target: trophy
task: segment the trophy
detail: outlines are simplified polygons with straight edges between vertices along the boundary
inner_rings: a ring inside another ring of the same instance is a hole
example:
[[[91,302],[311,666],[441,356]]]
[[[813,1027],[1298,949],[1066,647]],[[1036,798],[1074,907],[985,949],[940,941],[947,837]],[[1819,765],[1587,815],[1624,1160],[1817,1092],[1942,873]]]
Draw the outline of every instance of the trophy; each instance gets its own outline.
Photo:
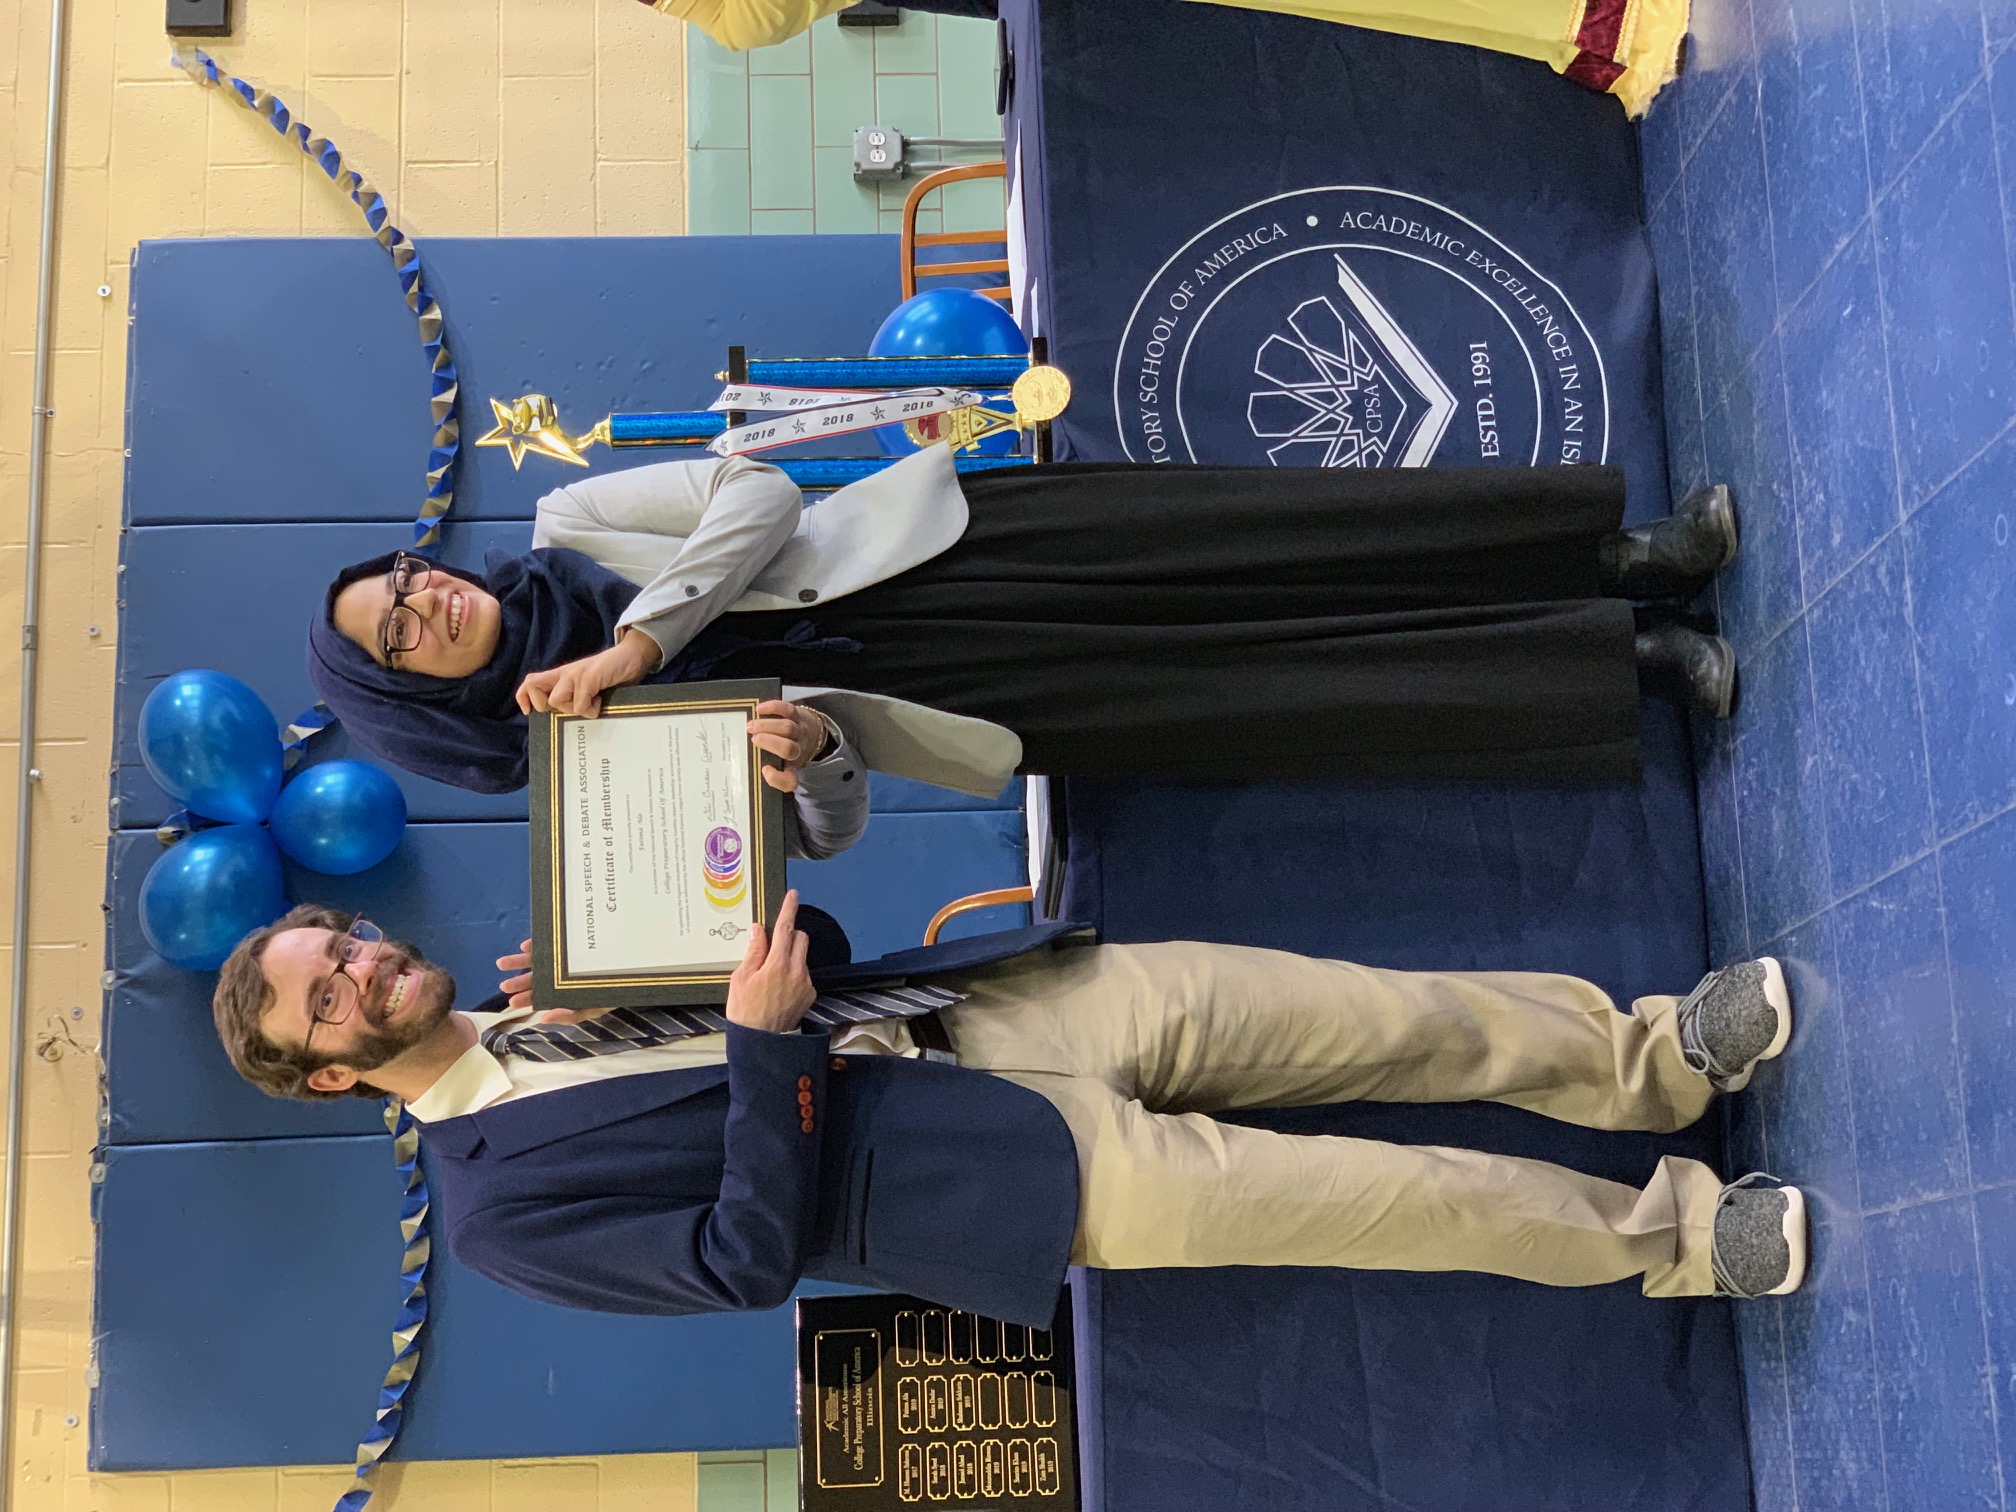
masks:
[[[1063,413],[1072,394],[1068,377],[1044,361],[1040,337],[1027,356],[927,356],[748,359],[742,347],[730,347],[723,394],[705,411],[612,413],[577,435],[563,427],[552,399],[538,393],[490,401],[497,424],[475,444],[506,448],[515,471],[529,453],[588,468],[584,451],[597,444],[612,447],[701,447],[716,455],[745,455],[810,440],[852,434],[899,422],[918,447],[942,442],[951,448],[961,473],[1049,461],[1049,423]],[[782,458],[774,462],[805,490],[835,489],[893,464],[894,457]],[[1034,455],[979,455],[980,441],[1009,430],[1034,434]],[[1010,409],[987,402],[981,389],[1009,390]],[[752,413],[775,417],[750,423]]]

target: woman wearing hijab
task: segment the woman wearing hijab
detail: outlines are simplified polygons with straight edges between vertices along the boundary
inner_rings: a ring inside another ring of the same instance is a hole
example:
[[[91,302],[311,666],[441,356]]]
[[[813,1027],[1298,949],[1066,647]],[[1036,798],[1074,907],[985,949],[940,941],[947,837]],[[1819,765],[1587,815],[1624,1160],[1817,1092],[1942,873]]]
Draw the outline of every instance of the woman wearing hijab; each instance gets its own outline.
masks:
[[[1728,713],[1735,661],[1725,642],[1672,622],[1640,629],[1627,598],[1690,597],[1736,550],[1728,490],[1707,489],[1659,524],[1620,532],[1623,478],[1611,468],[1340,470],[1066,464],[957,475],[945,448],[932,447],[808,509],[783,473],[749,459],[656,464],[584,480],[542,498],[532,554],[492,554],[482,575],[431,568],[430,586],[402,594],[388,557],[339,575],[311,636],[310,676],[356,738],[389,761],[439,779],[494,792],[523,785],[526,711],[592,714],[605,690],[633,682],[776,676],[849,730],[869,767],[978,793],[997,791],[1013,771],[1190,779],[1437,777],[1552,781],[1613,780],[1636,775],[1639,679],[1707,714]]]

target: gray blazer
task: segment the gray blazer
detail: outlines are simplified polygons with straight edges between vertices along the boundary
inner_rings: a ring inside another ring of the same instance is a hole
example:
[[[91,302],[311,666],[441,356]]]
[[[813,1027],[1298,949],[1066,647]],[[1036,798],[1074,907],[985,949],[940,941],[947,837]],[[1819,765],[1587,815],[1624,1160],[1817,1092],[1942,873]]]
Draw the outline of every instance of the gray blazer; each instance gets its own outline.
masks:
[[[845,726],[835,719],[834,726],[840,738],[835,750],[823,759],[810,762],[798,771],[798,787],[783,806],[785,847],[788,857],[810,860],[825,860],[851,847],[865,830],[869,817],[869,786],[865,766],[848,738]]]
[[[670,657],[722,613],[803,608],[859,590],[935,556],[961,537],[969,516],[948,448],[933,445],[806,508],[799,489],[777,468],[742,457],[659,463],[584,479],[551,492],[538,501],[533,544],[577,550],[641,587],[618,627],[636,626]],[[1021,761],[1021,741],[1005,727],[897,699],[840,689],[786,688],[785,696],[820,709],[842,728],[867,767],[986,797],[1002,792]]]

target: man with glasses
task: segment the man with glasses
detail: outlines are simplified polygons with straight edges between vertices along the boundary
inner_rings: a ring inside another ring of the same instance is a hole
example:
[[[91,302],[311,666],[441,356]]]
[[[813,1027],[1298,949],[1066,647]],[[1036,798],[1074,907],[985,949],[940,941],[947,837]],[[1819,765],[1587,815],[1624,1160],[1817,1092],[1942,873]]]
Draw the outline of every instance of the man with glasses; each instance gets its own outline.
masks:
[[[805,1276],[905,1292],[1017,1323],[1048,1324],[1067,1261],[1109,1268],[1280,1264],[1493,1272],[1566,1287],[1640,1277],[1647,1295],[1778,1295],[1798,1286],[1807,1261],[1804,1198],[1761,1174],[1728,1185],[1706,1165],[1669,1156],[1641,1189],[1529,1159],[1234,1127],[1210,1112],[1355,1100],[1504,1102],[1593,1128],[1679,1130],[1786,1046],[1792,1019],[1778,962],[1746,961],[1711,974],[1687,998],[1647,997],[1622,1014],[1594,985],[1556,974],[1391,972],[1265,950],[1197,944],[1095,946],[1083,927],[1053,922],[812,974],[792,892],[770,931],[755,929],[721,1007],[533,1016],[505,995],[459,1013],[448,974],[352,916],[307,905],[245,940],[223,967],[213,1009],[224,1046],[240,1073],[271,1094],[310,1099],[387,1094],[404,1098],[432,1155],[438,1232],[463,1263],[526,1296],[598,1311],[669,1314],[776,1307]]]

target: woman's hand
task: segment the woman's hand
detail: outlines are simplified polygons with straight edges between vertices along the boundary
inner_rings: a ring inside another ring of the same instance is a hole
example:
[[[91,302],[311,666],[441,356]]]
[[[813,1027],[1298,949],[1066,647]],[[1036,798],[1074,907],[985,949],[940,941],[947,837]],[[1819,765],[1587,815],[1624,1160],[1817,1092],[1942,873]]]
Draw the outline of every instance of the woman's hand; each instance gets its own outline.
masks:
[[[515,698],[522,713],[547,712],[591,718],[599,715],[603,692],[638,682],[657,668],[661,658],[657,643],[634,626],[626,629],[615,645],[602,652],[555,668],[529,674],[520,684]]]
[[[495,961],[497,969],[511,974],[499,983],[499,991],[507,996],[511,1008],[530,1006],[532,979],[532,941],[527,939],[522,942],[517,953],[502,956]]]
[[[829,739],[829,724],[813,709],[781,700],[760,702],[746,728],[756,746],[782,759],[782,767],[765,764],[760,771],[764,782],[784,793],[797,790],[799,770],[821,755]]]

